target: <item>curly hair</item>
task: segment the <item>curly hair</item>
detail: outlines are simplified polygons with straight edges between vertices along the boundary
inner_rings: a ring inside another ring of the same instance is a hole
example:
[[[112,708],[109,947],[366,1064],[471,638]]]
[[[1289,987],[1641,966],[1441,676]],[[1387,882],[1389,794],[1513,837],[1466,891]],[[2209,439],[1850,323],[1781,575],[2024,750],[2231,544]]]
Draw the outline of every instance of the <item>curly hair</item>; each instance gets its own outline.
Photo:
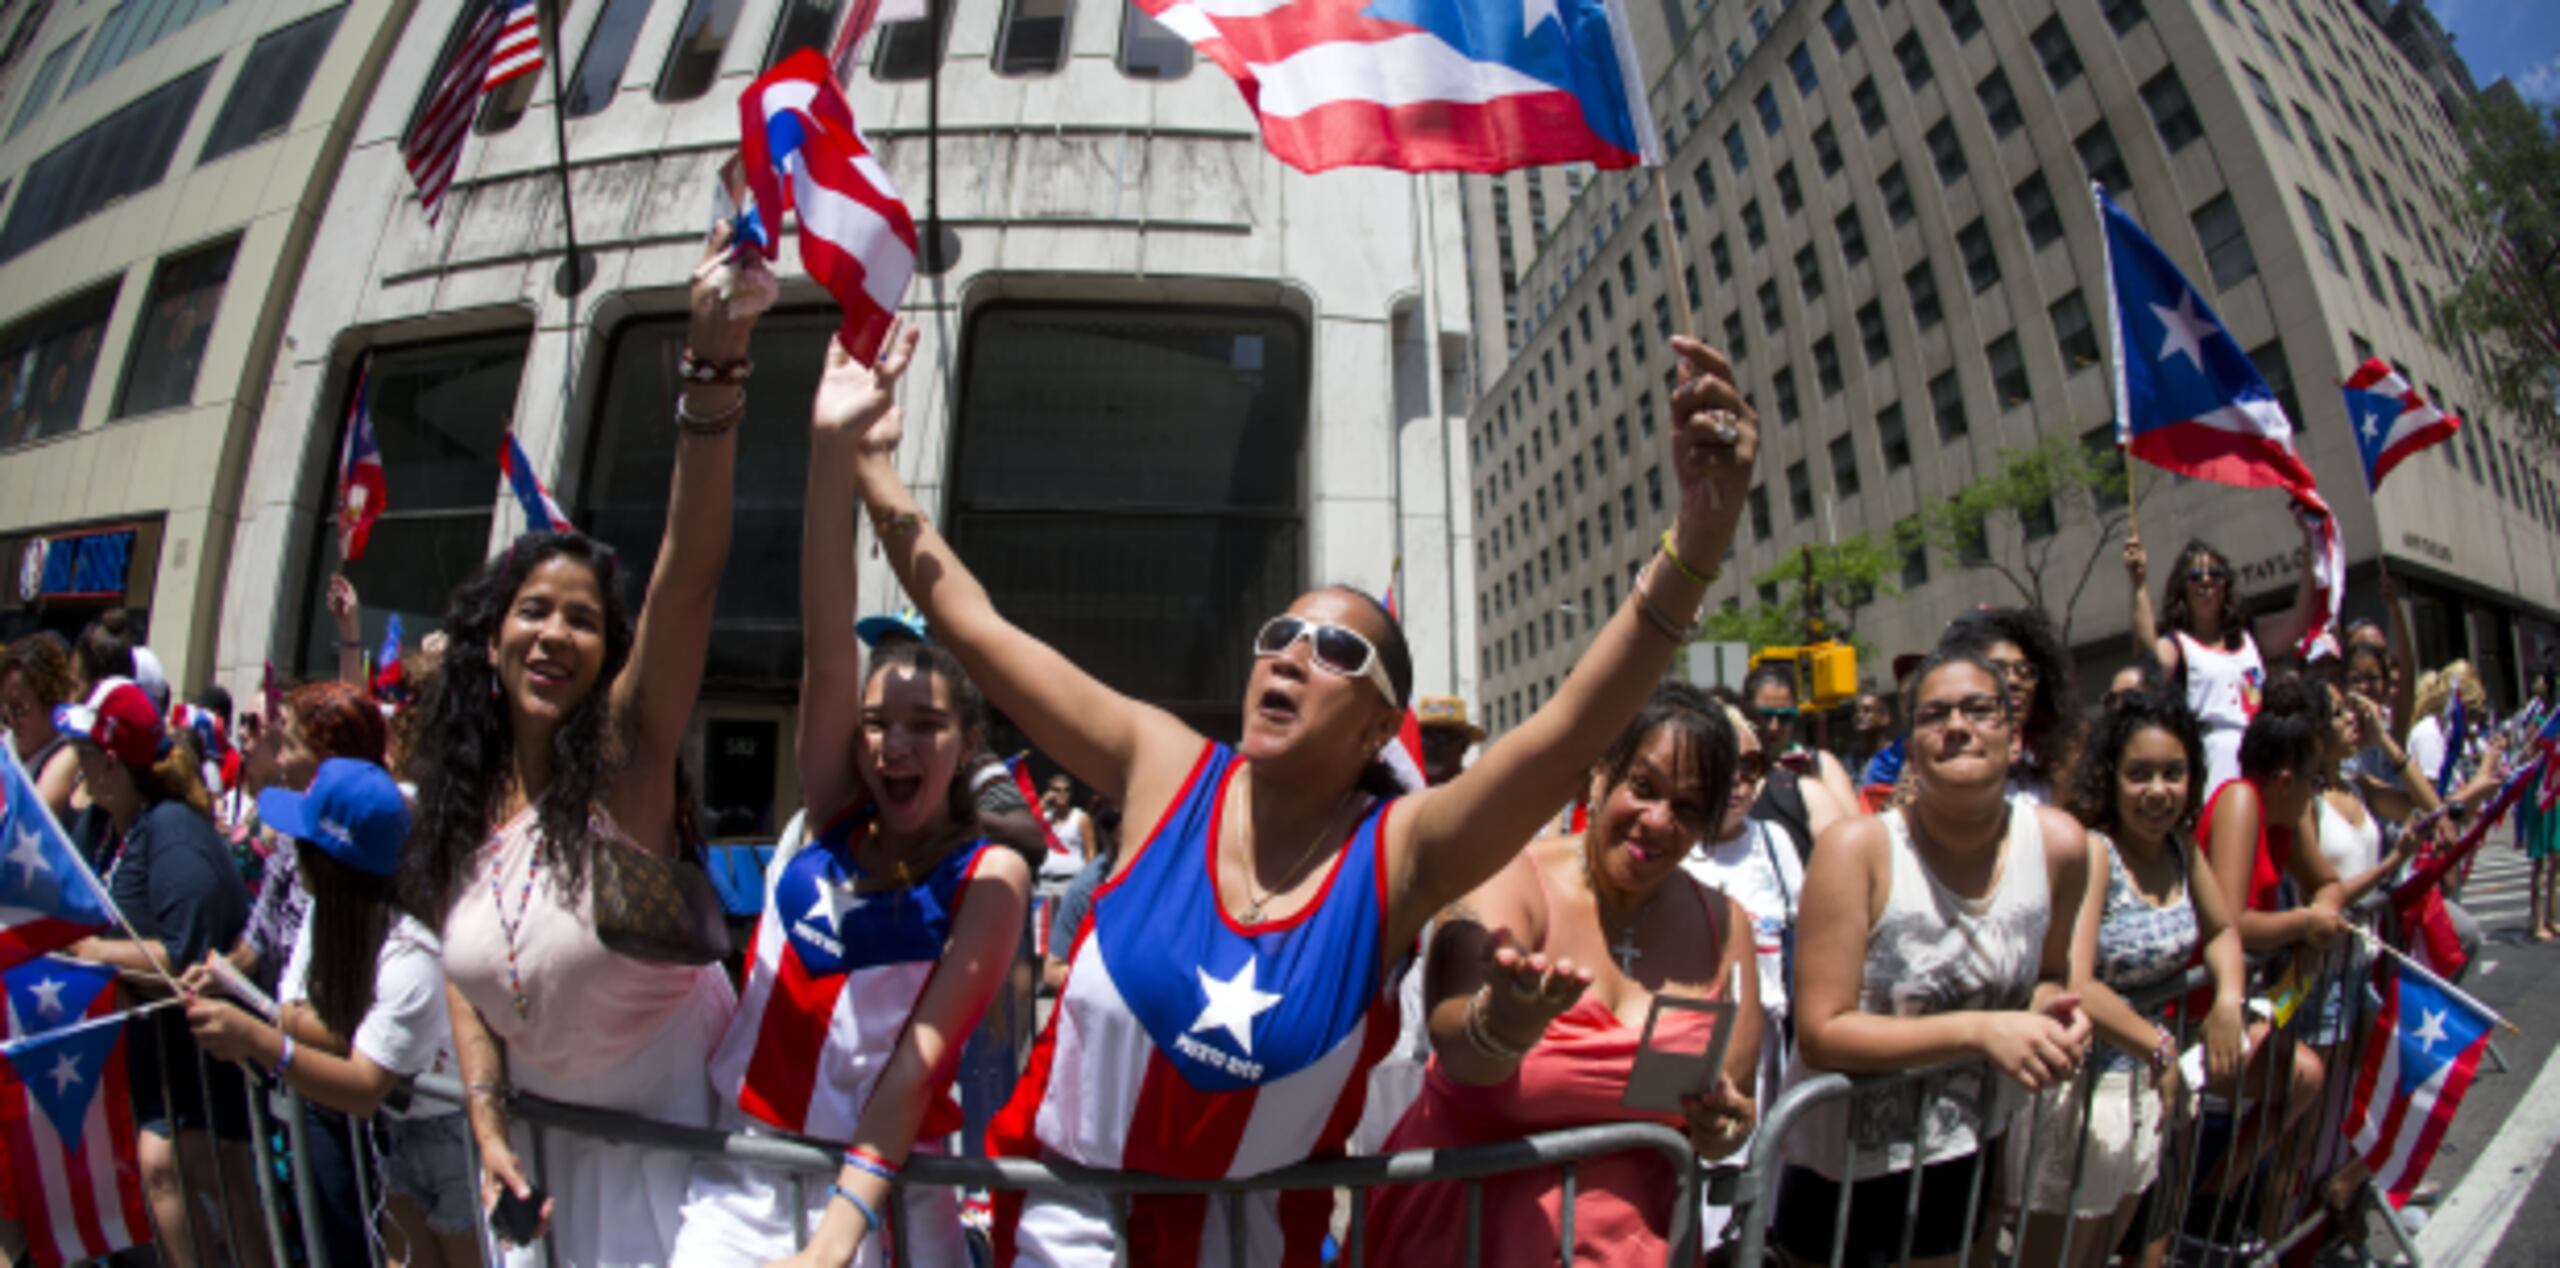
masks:
[[[307,682],[290,690],[284,698],[284,708],[299,725],[305,742],[325,760],[331,757],[359,759],[379,765],[383,762],[387,741],[387,725],[380,711],[359,687],[337,680]]]
[[[2160,624],[2164,629],[2190,634],[2194,632],[2196,615],[2188,595],[2187,575],[2191,568],[2208,561],[2230,572],[2229,560],[2222,553],[2199,540],[2191,540],[2180,552],[2173,563],[2162,607]],[[2219,615],[2222,640],[2226,648],[2237,648],[2246,631],[2239,604],[2236,579],[2224,583]]]
[[[74,701],[79,688],[67,643],[59,635],[49,631],[40,631],[11,642],[0,656],[0,680],[12,674],[19,675],[30,692],[47,710]]]
[[[1941,635],[1940,648],[1966,648],[1985,658],[1991,646],[2004,641],[2015,645],[2036,671],[2037,681],[2026,716],[2015,721],[2032,764],[2053,779],[2074,765],[2081,727],[2073,663],[2048,617],[2039,608],[1977,608],[1959,615]]]
[[[1599,770],[1604,787],[1613,790],[1625,781],[1636,757],[1657,734],[1667,728],[1678,737],[1682,760],[1691,765],[1712,820],[1720,820],[1731,792],[1738,765],[1738,743],[1730,707],[1694,685],[1679,680],[1658,684],[1630,723],[1613,740],[1601,759]]]
[[[609,545],[574,531],[527,533],[457,587],[440,627],[450,635],[440,671],[413,710],[420,714],[416,745],[403,762],[420,789],[418,815],[401,875],[414,888],[410,908],[440,922],[476,854],[491,834],[511,776],[513,732],[491,651],[516,596],[534,571],[556,559],[570,559],[591,571],[603,600],[604,661],[594,689],[574,706],[552,738],[552,778],[536,802],[542,864],[559,878],[566,894],[582,894],[587,866],[602,832],[593,812],[623,760],[621,737],[611,733],[610,686],[628,661],[634,640],[633,619],[622,592],[619,558]]]
[[[989,715],[983,696],[955,657],[941,645],[910,639],[881,642],[873,651],[864,678],[866,696],[870,682],[891,667],[933,675],[944,685],[947,707],[962,736],[961,764],[955,770],[946,793],[948,813],[953,823],[971,837],[978,835],[979,809],[967,769],[983,741]],[[690,797],[681,797],[680,802],[690,804]]]
[[[2186,804],[2179,817],[2179,827],[2191,829],[2203,802],[2206,765],[2200,727],[2193,713],[2181,699],[2146,690],[2120,695],[2112,706],[2103,711],[2080,756],[2058,790],[2060,804],[2086,827],[2114,835],[2121,828],[2116,775],[2125,750],[2135,737],[2148,730],[2161,730],[2177,740],[2185,754],[2189,773]]]

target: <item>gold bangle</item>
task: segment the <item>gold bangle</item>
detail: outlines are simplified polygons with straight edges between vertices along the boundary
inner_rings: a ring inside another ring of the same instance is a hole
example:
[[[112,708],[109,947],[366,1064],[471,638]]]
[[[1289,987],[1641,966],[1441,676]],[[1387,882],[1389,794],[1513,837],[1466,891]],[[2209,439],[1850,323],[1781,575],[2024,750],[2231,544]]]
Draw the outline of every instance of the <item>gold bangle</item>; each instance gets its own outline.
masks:
[[[1468,1042],[1480,1055],[1507,1063],[1518,1063],[1525,1057],[1529,1046],[1515,1047],[1493,1034],[1485,1019],[1487,1001],[1491,988],[1487,983],[1471,998],[1466,1013],[1464,1029]]]
[[[1717,578],[1718,572],[1713,570],[1703,576],[1686,564],[1674,549],[1672,529],[1665,528],[1661,534],[1660,543],[1661,553],[1685,576],[1704,587],[1712,587]]]

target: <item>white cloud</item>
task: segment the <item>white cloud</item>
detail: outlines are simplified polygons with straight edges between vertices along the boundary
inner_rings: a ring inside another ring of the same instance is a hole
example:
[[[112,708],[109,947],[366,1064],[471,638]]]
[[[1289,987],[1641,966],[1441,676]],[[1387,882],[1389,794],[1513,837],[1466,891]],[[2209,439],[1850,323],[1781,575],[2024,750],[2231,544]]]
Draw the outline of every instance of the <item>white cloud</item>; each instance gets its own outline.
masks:
[[[2547,102],[2560,101],[2560,55],[2555,55],[2516,74],[2515,81],[2518,90],[2528,99]]]

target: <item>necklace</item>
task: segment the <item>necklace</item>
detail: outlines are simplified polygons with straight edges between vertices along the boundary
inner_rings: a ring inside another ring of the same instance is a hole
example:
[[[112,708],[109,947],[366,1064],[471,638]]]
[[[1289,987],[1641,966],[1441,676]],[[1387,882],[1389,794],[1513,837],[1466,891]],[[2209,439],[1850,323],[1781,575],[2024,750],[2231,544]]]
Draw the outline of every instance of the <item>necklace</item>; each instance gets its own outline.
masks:
[[[1634,962],[1641,958],[1642,950],[1635,942],[1637,930],[1653,905],[1661,898],[1664,887],[1658,887],[1637,908],[1609,948],[1622,974],[1632,978]],[[1609,932],[1608,899],[1604,896],[1590,850],[1586,846],[1581,853],[1586,884],[1593,897],[1604,940]]]
[[[1247,860],[1242,869],[1242,878],[1247,888],[1249,902],[1242,915],[1242,923],[1249,925],[1260,924],[1264,910],[1271,900],[1295,883],[1300,872],[1318,848],[1330,838],[1331,830],[1341,813],[1341,804],[1321,822],[1315,835],[1283,874],[1283,880],[1277,888],[1257,894],[1250,845],[1246,848]],[[1251,784],[1245,789],[1247,805],[1246,824],[1250,824]],[[1347,795],[1342,805],[1347,805],[1350,799]]]
[[[529,855],[516,916],[510,920],[504,905],[502,880],[503,852],[499,849],[492,849],[489,874],[493,908],[501,925],[506,953],[508,984],[513,1008],[520,1020],[529,1020],[529,999],[522,985],[519,960],[519,932],[529,911],[531,897],[540,869],[540,852],[538,846]]]

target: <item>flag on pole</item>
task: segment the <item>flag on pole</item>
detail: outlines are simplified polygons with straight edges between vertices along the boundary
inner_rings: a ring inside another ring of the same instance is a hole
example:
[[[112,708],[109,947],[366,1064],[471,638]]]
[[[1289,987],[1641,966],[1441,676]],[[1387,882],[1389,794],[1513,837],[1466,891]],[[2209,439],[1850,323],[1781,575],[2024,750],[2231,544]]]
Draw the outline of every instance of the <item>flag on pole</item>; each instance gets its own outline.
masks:
[[[545,64],[536,0],[493,0],[497,13],[498,30],[482,80],[483,92],[494,91],[508,82],[538,70]]]
[[[1069,854],[1073,853],[1053,832],[1047,818],[1039,791],[1034,785],[1028,771],[1027,761],[1028,753],[1024,752],[1006,761],[1008,773],[1039,825],[1050,852],[1054,854]]]
[[[405,684],[405,670],[402,663],[403,641],[402,621],[398,612],[389,615],[384,639],[377,653],[371,688],[374,697],[388,707],[406,701],[408,694]]]
[[[387,483],[371,415],[369,361],[358,370],[339,467],[338,520],[342,561],[353,563],[361,558],[369,542],[370,532],[386,504]]]
[[[2344,394],[2369,490],[2377,490],[2381,482],[2404,459],[2451,436],[2461,427],[2461,420],[2426,401],[2405,378],[2378,357],[2366,360],[2344,383]]]
[[[2094,183],[2108,265],[2118,441],[2133,456],[2181,475],[2235,486],[2280,488],[2290,493],[2315,538],[2311,565],[2321,598],[2299,648],[2309,659],[2336,653],[2344,584],[2344,553],[2336,522],[2294,445],[2292,425],[2265,380],[2204,298],[2153,240]]]
[[[571,522],[550,492],[534,472],[531,461],[511,429],[506,435],[500,457],[502,474],[508,487],[518,501],[527,522],[527,531],[562,532],[574,531]]]
[[[1230,74],[1260,122],[1268,150],[1282,161],[1309,173],[1342,166],[1372,166],[1408,171],[1502,172],[1525,166],[1581,162],[1613,170],[1662,163],[1663,154],[1625,12],[1618,0],[1426,0],[1381,0],[1365,5],[1319,0],[1137,0],[1138,5]]]
[[[1423,765],[1421,734],[1417,715],[1409,703],[1403,711],[1395,739],[1380,756],[1407,791],[1416,791],[1428,786]],[[1380,603],[1392,619],[1402,622],[1392,582]]]
[[[5,1142],[10,1204],[35,1261],[48,1266],[101,1258],[150,1238],[134,1144],[136,1138],[120,1040],[126,1019],[114,1012],[113,969],[70,961],[39,959],[9,970],[4,974],[9,1035],[16,1040],[59,1039],[48,1060],[15,1043],[0,1077],[0,1142]],[[21,1067],[34,1071],[34,1080],[18,1077]]]
[[[403,157],[430,227],[438,222],[442,203],[458,165],[460,151],[490,81],[495,55],[510,15],[503,0],[466,0],[471,17],[427,104],[400,143]]]
[[[873,155],[826,63],[814,50],[802,48],[749,85],[739,99],[745,174],[769,243],[780,243],[783,211],[796,210],[803,267],[838,301],[844,316],[837,336],[850,354],[867,365],[875,359],[912,277],[919,247],[915,225],[884,168]]]
[[[384,638],[377,654],[377,664],[385,669],[400,662],[403,650],[403,630],[401,615],[395,611],[389,615]]]
[[[2473,1080],[2496,1019],[2477,1009],[2470,1000],[2415,972],[2396,970],[2387,959],[2377,958],[2374,981],[2383,1001],[2354,1084],[2346,1125],[2348,1137],[2394,1208],[2402,1206],[2417,1188]]]
[[[112,926],[116,921],[105,890],[44,803],[11,744],[0,744],[0,847],[0,967],[24,962]]]

